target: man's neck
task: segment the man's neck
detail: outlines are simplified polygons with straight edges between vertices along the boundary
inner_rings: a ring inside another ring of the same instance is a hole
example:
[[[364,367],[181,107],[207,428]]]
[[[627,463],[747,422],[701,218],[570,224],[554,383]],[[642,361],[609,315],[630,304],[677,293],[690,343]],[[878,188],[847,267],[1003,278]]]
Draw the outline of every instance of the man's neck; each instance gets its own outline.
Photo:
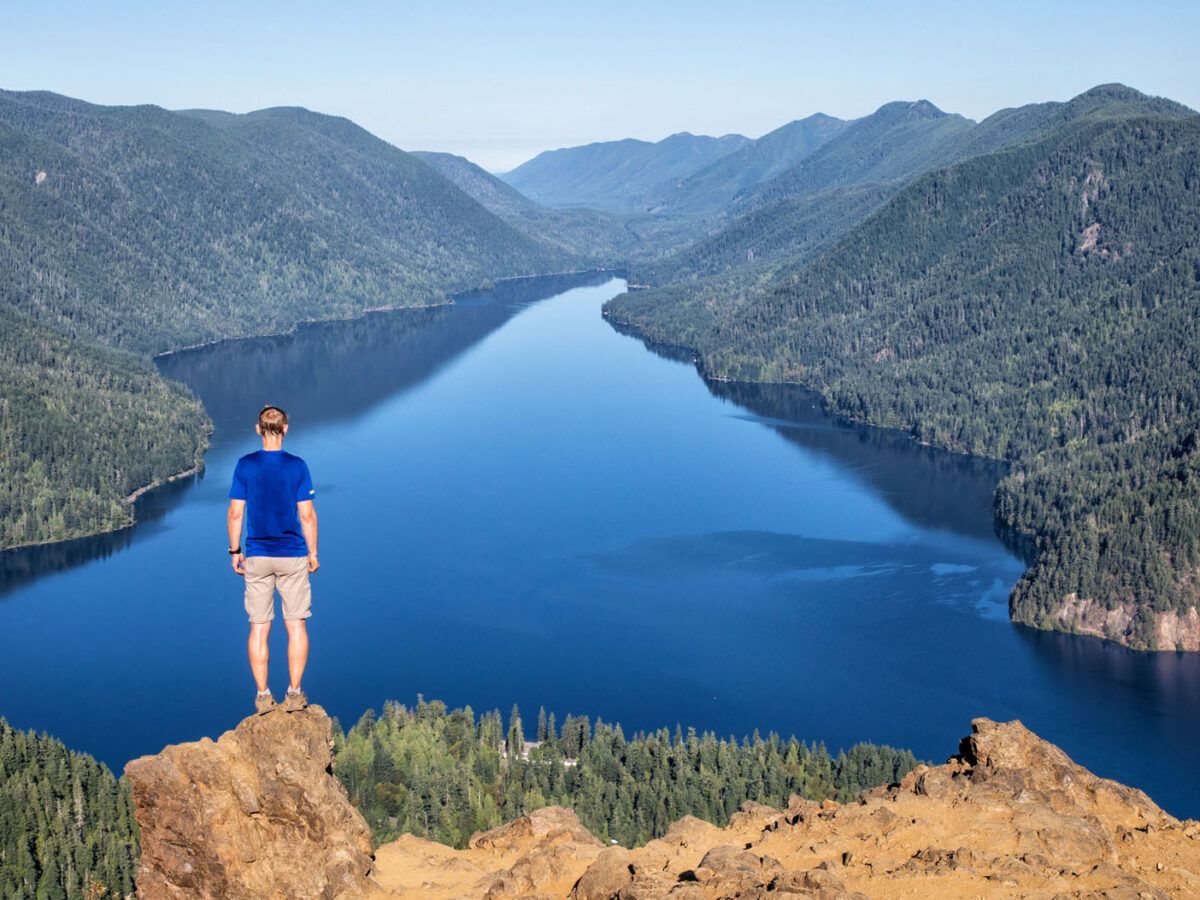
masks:
[[[282,448],[282,437],[270,437],[264,436],[262,442],[262,449],[265,451],[280,451]]]

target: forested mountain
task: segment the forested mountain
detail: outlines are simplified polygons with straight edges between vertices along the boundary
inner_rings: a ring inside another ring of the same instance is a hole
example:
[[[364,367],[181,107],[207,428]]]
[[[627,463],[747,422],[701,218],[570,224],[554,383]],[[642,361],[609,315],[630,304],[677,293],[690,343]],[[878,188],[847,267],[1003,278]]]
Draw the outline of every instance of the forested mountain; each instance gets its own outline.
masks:
[[[631,259],[631,272],[638,283],[656,285],[727,276],[733,278],[697,290],[730,293],[770,278],[778,269],[800,265],[816,256],[865,219],[917,175],[976,156],[1037,139],[1079,117],[1102,109],[1101,115],[1121,115],[1128,107],[1170,115],[1185,109],[1170,101],[1149,98],[1121,85],[1103,85],[1066,102],[1039,103],[999,111],[978,124],[957,115],[946,114],[926,100],[890,102],[866,117],[846,122],[819,114],[790,124],[744,146],[676,184],[658,198],[644,197],[648,212],[637,224],[636,231],[650,238]]]
[[[527,197],[550,206],[586,206],[609,210],[642,210],[648,198],[657,196],[673,184],[749,143],[749,139],[739,135],[716,137],[678,133],[654,143],[633,139],[596,143],[544,152],[500,177]]]
[[[735,195],[727,196],[719,215],[728,224],[661,259],[633,267],[637,281],[660,284],[741,271],[750,279],[760,279],[782,263],[795,265],[827,248],[842,234],[865,219],[909,179],[955,156],[959,139],[975,130],[975,123],[958,115],[946,114],[927,101],[887,103],[876,112],[833,129],[825,141],[771,179],[754,179]],[[702,209],[702,201],[691,198],[688,181],[663,209],[678,212]],[[732,162],[746,152],[742,150],[727,162]]]
[[[0,897],[57,900],[129,896],[133,894],[138,855],[138,836],[128,785],[89,755],[69,751],[58,741],[43,735],[17,731],[0,717]]]
[[[350,316],[369,308],[442,302],[450,292],[476,287],[498,277],[573,269],[587,262],[559,242],[525,234],[489,211],[425,164],[341,118],[286,107],[239,115],[210,111],[171,112],[157,107],[103,107],[48,93],[0,92],[0,374],[0,547],[83,535],[130,522],[129,509],[120,499],[142,486],[194,466],[206,441],[207,419],[192,396],[165,382],[143,361],[101,347],[146,354],[222,338],[287,330],[299,320]]]
[[[622,265],[630,255],[642,250],[642,239],[623,217],[587,208],[557,208],[544,206],[530,199],[500,179],[463,157],[447,153],[419,151],[412,153],[487,209],[529,237],[555,246],[578,257],[581,262],[601,266]]]
[[[972,130],[975,123],[959,115],[945,113],[927,100],[890,102],[870,115],[850,122],[846,128],[798,164],[744,195],[738,204],[743,207],[758,206],[779,200],[846,186],[888,182],[908,177],[935,165],[940,151],[956,137]]]
[[[571,807],[594,835],[632,847],[662,835],[673,821],[686,814],[723,825],[746,799],[783,807],[793,792],[809,799],[853,800],[863,789],[898,781],[918,763],[910,752],[862,743],[834,756],[823,746],[758,734],[740,741],[678,729],[626,736],[619,725],[570,716],[559,726],[552,714],[539,713],[535,732],[536,744],[526,744],[526,729],[515,706],[506,724],[497,710],[477,718],[470,708],[448,711],[444,703],[419,701],[414,709],[388,702],[379,718],[369,711],[344,737],[339,735],[334,770],[381,843],[408,832],[461,848],[474,831],[484,830],[551,803]]]
[[[278,331],[301,319],[352,314],[373,306],[421,304],[498,277],[564,269],[574,262],[565,253],[519,233],[418,160],[346,120],[288,107],[240,115],[203,111],[176,113],[153,107],[101,107],[50,94],[0,93],[0,198],[4,211],[0,247],[5,303],[69,335],[97,338],[112,345],[153,352],[233,335]]]
[[[684,179],[666,194],[658,205],[677,213],[710,213],[718,211],[740,193],[780,175],[802,161],[845,129],[851,123],[820,113],[794,121],[760,137]]]
[[[638,282],[660,284],[734,274],[735,281],[700,287],[698,291],[735,291],[745,284],[771,277],[777,270],[798,267],[825,250],[918,175],[959,161],[1042,138],[1084,116],[1114,117],[1129,114],[1189,115],[1190,111],[1172,101],[1148,97],[1122,85],[1101,85],[1067,102],[1038,103],[999,111],[976,125],[958,117],[947,117],[925,102],[888,104],[871,116],[853,122],[826,147],[772,182],[742,194],[724,211],[729,223],[664,257],[635,263],[632,270]]]
[[[922,176],[816,260],[786,268],[763,284],[714,282],[619,297],[605,312],[656,339],[696,347],[708,374],[735,379],[802,382],[820,390],[833,410],[864,421],[908,430],[921,440],[974,453],[1006,457],[1016,465],[997,493],[997,515],[1036,544],[1037,560],[1012,594],[1012,618],[1035,626],[1093,632],[1140,647],[1200,646],[1198,570],[1200,553],[1200,269],[1200,117],[1175,104],[1143,97],[1127,88],[1107,85],[1066,104],[1025,113],[1040,122],[1031,140]]]

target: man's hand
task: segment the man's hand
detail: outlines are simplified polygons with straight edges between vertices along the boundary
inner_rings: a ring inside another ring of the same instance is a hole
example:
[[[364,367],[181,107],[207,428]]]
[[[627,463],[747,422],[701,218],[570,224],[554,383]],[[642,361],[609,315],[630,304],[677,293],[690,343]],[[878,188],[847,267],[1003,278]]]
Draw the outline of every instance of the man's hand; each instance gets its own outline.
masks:
[[[310,574],[316,572],[320,567],[320,563],[317,554],[313,553],[308,553],[307,560],[308,570]]]
[[[231,565],[236,574],[241,575],[245,575],[245,557],[243,553],[231,554]]]

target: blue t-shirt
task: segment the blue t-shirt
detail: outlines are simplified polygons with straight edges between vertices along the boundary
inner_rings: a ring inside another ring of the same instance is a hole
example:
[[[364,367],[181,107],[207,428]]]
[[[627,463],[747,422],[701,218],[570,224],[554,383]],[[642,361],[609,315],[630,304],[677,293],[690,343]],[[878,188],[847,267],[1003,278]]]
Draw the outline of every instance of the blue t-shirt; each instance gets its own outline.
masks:
[[[307,547],[300,525],[296,503],[313,499],[315,493],[308,468],[304,460],[283,450],[273,451],[260,450],[241,457],[235,467],[229,499],[246,500],[247,530],[245,556],[298,557],[307,555]]]

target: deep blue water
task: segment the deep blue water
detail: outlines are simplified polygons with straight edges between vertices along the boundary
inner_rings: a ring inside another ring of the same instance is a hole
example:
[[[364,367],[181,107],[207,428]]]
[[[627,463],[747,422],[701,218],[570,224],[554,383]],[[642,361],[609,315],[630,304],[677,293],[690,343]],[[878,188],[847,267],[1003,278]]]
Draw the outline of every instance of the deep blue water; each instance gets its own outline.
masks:
[[[1098,772],[1140,786],[1175,814],[1200,815],[1200,780],[1193,769],[1200,740],[1200,659],[1172,654],[1140,655],[1093,640],[1033,632],[1008,623],[1005,597],[1023,568],[993,534],[989,496],[1001,471],[993,464],[922,448],[896,434],[832,423],[805,392],[790,388],[705,383],[688,361],[614,331],[598,313],[622,283],[596,277],[511,284],[445,308],[374,315],[359,321],[302,327],[294,336],[238,342],[164,358],[162,370],[194,387],[217,425],[204,476],[153,494],[139,508],[143,523],[118,535],[0,556],[0,712],[15,725],[47,731],[119,768],[134,756],[231,727],[252,706],[240,585],[225,557],[224,500],[234,460],[256,446],[251,420],[265,401],[285,406],[293,419],[288,449],[307,457],[317,485],[323,569],[316,577],[308,693],[348,724],[386,699],[436,698],[473,707],[587,713],[635,730],[679,723],[736,735],[774,730],[839,747],[861,740],[888,742],[937,760],[952,754],[973,717],[1018,718]],[[282,623],[272,635],[275,689],[286,685]]]

